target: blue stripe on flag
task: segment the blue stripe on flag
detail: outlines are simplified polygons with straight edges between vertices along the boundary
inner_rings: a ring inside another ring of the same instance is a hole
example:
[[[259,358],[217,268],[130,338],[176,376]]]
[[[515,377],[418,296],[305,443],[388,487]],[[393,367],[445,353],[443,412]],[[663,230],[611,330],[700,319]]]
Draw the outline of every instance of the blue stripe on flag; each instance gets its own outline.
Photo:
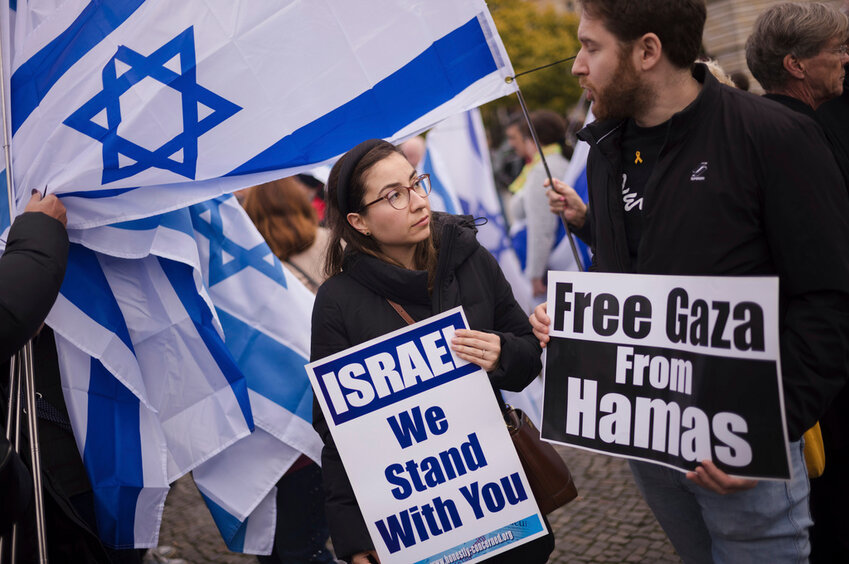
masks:
[[[192,320],[199,335],[231,387],[250,430],[254,431],[254,424],[250,407],[246,380],[215,328],[212,315],[206,303],[199,293],[195,284],[192,267],[183,263],[166,259],[160,257],[158,260],[163,271],[169,280],[186,311]]]
[[[201,492],[201,494],[229,550],[239,553],[243,552],[249,518],[242,523],[234,516],[229,513]]]
[[[443,202],[446,212],[450,214],[457,214],[461,212],[456,209],[453,198],[442,182],[439,176],[435,172],[430,151],[426,151],[424,160],[421,167],[422,170],[430,174],[431,186],[432,191],[438,195]]]
[[[139,187],[128,187],[126,188],[119,188],[95,190],[81,191],[67,192],[56,196],[60,198],[71,197],[75,197],[92,198],[92,199],[113,197],[136,189]]]
[[[361,95],[297,130],[228,174],[233,176],[320,162],[340,154],[364,139],[389,137],[414,120],[455,97],[476,81],[497,70],[497,65],[478,21],[474,18],[435,42],[417,57]],[[433,72],[442,68],[444,72]]]
[[[60,78],[76,63],[135,12],[145,0],[92,0],[69,27],[16,70],[11,77],[12,134],[14,134]]]
[[[308,360],[281,343],[243,322],[219,308],[217,312],[226,337],[226,344],[238,363],[247,380],[249,388],[305,420],[312,421],[312,397],[311,388],[304,367]]]
[[[471,146],[479,158],[483,163],[483,156],[478,142],[472,111],[465,112],[467,131]]]
[[[0,235],[11,223],[7,186],[6,173],[5,175],[5,169],[0,172]]]
[[[588,186],[586,165],[584,167],[577,179],[573,188],[585,203],[588,202]],[[588,246],[583,241],[576,237],[576,242],[580,253],[582,257],[582,262],[585,270],[587,270],[590,265],[592,260]]]
[[[71,243],[69,250],[68,261],[64,280],[60,291],[62,295],[94,321],[117,335],[128,348],[134,352],[134,348],[122,313],[95,253],[81,245]]]
[[[110,225],[110,227],[134,231],[147,231],[162,227],[178,231],[194,237],[194,229],[192,223],[191,217],[187,209],[183,209],[137,220],[115,223]]]
[[[144,484],[143,480],[140,423],[140,406],[138,398],[127,389],[97,360],[92,357],[90,371],[86,437],[83,457],[94,495],[96,517],[100,537],[106,544],[118,548],[132,548],[134,544],[134,531],[136,504]]]

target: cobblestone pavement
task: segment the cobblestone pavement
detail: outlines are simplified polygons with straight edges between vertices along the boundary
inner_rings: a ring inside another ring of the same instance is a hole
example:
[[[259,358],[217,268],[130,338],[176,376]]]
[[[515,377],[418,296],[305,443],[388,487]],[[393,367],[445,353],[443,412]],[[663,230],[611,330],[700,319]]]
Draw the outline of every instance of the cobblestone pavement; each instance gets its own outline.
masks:
[[[568,464],[579,490],[579,498],[552,513],[549,518],[557,537],[556,546],[549,564],[642,562],[649,563],[671,563],[680,561],[636,489],[625,461],[576,449],[557,447]],[[191,478],[186,476],[175,484],[168,496],[161,531],[160,544],[173,546],[178,550],[173,557],[182,558],[190,564],[221,563],[229,564],[256,563],[255,557],[231,553],[226,548]]]
[[[681,562],[659,525],[637,490],[625,460],[566,447],[556,447],[567,462],[579,492],[577,499],[549,515],[549,520],[557,538],[550,564],[643,562],[648,563],[676,563]]]

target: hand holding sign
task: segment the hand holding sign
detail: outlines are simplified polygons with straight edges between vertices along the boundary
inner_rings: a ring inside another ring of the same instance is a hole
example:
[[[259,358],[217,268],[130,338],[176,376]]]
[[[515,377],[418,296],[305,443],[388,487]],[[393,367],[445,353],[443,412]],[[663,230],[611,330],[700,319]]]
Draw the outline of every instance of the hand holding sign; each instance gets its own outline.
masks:
[[[477,365],[489,372],[495,369],[498,365],[501,352],[501,340],[499,336],[491,333],[465,329],[457,329],[451,342],[452,350],[462,359]]]
[[[542,303],[537,306],[529,318],[534,335],[539,341],[542,348],[545,348],[550,339],[548,334],[549,332],[550,319],[547,314],[547,303]]]
[[[725,495],[754,488],[759,481],[732,477],[718,468],[709,460],[705,460],[693,471],[686,474],[687,478],[698,485],[721,495]]]

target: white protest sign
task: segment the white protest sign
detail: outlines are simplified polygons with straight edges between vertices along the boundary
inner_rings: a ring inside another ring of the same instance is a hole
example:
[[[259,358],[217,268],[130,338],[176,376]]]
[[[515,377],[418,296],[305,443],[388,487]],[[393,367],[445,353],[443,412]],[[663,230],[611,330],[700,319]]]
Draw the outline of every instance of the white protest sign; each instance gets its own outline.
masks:
[[[462,308],[457,308],[307,365],[308,374],[351,483],[366,524],[382,564],[476,562],[543,536],[547,532],[484,370],[455,356],[449,346],[455,330],[468,327]]]
[[[683,471],[693,470],[702,460],[709,459],[730,475],[762,479],[789,479],[790,473],[789,453],[781,379],[778,326],[778,278],[668,276],[562,272],[549,273],[548,300],[551,339],[544,357],[545,384],[542,435],[547,440],[599,452],[665,465]]]

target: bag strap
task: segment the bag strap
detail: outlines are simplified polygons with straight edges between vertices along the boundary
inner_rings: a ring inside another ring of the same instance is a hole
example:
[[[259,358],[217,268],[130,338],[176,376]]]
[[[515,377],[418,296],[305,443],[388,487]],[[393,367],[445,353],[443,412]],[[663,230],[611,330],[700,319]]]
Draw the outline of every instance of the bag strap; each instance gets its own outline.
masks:
[[[406,311],[401,305],[387,298],[386,299],[387,301],[405,322],[409,325],[415,324],[415,321]]]

